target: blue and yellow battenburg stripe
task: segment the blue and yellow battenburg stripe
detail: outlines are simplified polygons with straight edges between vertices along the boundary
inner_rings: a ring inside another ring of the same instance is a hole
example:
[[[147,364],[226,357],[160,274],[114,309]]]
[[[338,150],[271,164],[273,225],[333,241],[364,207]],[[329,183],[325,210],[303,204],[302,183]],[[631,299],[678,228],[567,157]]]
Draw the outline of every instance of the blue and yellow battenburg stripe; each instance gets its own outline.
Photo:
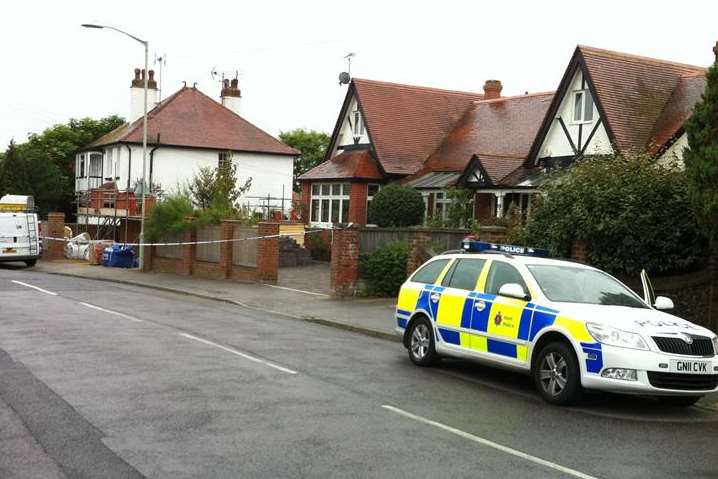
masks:
[[[587,355],[586,364],[588,373],[599,373],[602,367],[602,357],[601,344],[594,341],[582,323],[560,315],[560,311],[531,303],[525,304],[521,301],[475,291],[462,295],[443,294],[447,288],[436,285],[425,285],[421,289],[403,288],[399,296],[396,313],[397,327],[405,329],[414,311],[423,311],[436,323],[439,334],[438,341],[482,352],[486,352],[525,361],[527,360],[527,346],[544,328],[554,325],[560,326],[581,344],[583,352]],[[432,295],[436,300],[439,295],[438,301],[432,301]]]

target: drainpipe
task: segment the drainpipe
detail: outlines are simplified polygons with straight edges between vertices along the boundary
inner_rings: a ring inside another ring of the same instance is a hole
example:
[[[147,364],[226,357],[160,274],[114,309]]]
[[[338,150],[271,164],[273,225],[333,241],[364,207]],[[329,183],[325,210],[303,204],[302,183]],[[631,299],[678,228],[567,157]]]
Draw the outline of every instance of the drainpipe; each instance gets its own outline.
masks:
[[[157,134],[156,146],[151,149],[150,152],[149,178],[149,191],[152,195],[153,173],[153,159],[154,161],[153,155],[155,151],[161,147],[160,140],[160,133]]]
[[[126,212],[125,221],[124,242],[127,243],[128,241],[128,234],[129,212],[129,196],[131,171],[132,153],[131,146],[125,142],[125,145],[128,151],[128,174],[126,192],[125,208]]]

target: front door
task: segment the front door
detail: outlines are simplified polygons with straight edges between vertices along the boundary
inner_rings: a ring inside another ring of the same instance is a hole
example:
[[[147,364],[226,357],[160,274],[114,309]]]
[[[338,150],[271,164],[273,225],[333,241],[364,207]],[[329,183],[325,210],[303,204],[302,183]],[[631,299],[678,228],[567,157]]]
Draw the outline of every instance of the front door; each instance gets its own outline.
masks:
[[[523,313],[528,303],[524,300],[500,296],[499,291],[504,284],[513,283],[518,284],[528,293],[528,289],[519,271],[512,265],[507,262],[499,260],[492,260],[488,271],[483,298],[483,306],[477,303],[472,321],[472,329],[478,333],[475,337],[476,349],[500,356],[525,361],[527,360],[527,348],[523,339],[519,339],[519,332],[530,325],[531,316]]]
[[[470,330],[472,313],[477,292],[475,292],[480,274],[487,261],[479,258],[460,258],[455,260],[442,279],[441,284],[444,288],[441,294],[437,318],[437,326],[442,342],[466,348],[471,348],[471,335],[467,332]]]

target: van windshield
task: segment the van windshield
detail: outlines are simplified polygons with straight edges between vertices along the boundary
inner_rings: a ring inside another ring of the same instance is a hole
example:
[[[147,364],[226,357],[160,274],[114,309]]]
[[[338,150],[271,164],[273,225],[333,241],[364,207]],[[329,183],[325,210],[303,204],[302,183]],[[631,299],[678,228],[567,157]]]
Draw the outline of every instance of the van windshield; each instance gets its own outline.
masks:
[[[635,293],[604,272],[585,268],[580,268],[562,265],[526,265],[546,297],[552,301],[561,302],[619,306],[650,309]]]

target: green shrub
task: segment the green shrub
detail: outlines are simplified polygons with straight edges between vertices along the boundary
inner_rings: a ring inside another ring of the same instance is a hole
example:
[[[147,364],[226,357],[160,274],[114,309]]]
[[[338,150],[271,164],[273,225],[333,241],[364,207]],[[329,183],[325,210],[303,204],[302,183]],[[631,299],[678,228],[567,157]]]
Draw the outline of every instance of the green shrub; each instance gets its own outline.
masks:
[[[362,278],[366,281],[367,287],[367,294],[375,296],[393,296],[397,295],[400,287],[406,278],[406,272],[408,252],[408,247],[406,243],[402,242],[397,242],[388,244],[370,253],[362,255],[360,259],[360,269]]]
[[[178,193],[167,197],[153,208],[147,220],[145,235],[147,241],[155,241],[165,234],[173,234],[182,232],[192,227],[192,223],[187,221],[187,217],[193,214],[192,199],[187,195],[182,193]]]
[[[381,227],[402,227],[422,224],[423,220],[425,206],[420,193],[416,189],[395,184],[391,184],[381,189],[374,197],[370,205],[368,215],[369,219],[369,223],[377,225]]]
[[[587,247],[591,264],[615,274],[636,274],[643,268],[656,273],[666,273],[683,271],[695,267],[705,254],[705,245],[690,207],[685,173],[674,165],[660,165],[648,157],[601,156],[582,160],[568,169],[554,173],[542,188],[545,195],[537,203],[527,224],[514,236],[524,244],[547,248],[555,255],[568,257],[573,241],[583,240]]]
[[[330,261],[331,257],[331,251],[328,242],[323,237],[321,233],[316,233],[306,237],[305,244],[312,258],[313,259],[319,261]]]

